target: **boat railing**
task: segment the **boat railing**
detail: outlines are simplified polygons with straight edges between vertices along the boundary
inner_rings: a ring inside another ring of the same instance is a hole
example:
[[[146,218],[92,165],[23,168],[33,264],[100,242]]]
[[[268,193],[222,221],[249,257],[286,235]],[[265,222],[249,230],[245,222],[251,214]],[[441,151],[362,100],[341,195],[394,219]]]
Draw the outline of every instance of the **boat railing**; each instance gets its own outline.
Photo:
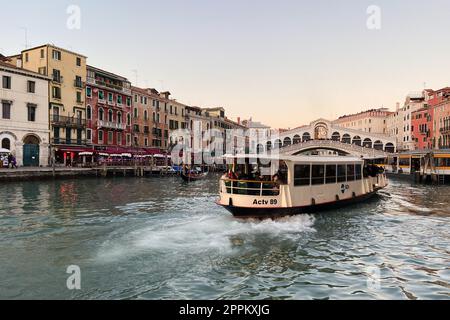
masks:
[[[270,181],[244,180],[224,179],[223,180],[225,187],[225,193],[230,194],[241,195],[264,196],[278,196],[280,193],[280,184],[276,182]]]

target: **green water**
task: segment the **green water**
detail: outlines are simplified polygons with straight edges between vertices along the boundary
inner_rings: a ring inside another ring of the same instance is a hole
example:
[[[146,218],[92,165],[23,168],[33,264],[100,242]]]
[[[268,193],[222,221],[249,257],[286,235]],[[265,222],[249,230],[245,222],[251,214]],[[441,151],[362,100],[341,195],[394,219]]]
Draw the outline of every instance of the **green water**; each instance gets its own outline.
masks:
[[[223,209],[215,205],[218,188],[216,178],[187,185],[178,178],[115,178],[13,183],[0,185],[0,298],[7,299],[246,299],[450,299],[450,187],[432,187],[394,181],[373,200],[344,209],[313,215],[303,215],[275,221],[237,221]],[[65,282],[70,275],[65,272],[69,265],[78,265],[81,271],[81,290],[69,290]]]

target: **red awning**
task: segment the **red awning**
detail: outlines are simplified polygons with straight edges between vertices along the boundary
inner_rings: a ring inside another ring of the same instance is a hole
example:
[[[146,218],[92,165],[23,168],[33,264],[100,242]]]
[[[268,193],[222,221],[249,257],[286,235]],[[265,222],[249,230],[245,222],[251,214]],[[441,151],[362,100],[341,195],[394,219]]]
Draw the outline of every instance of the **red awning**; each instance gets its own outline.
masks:
[[[92,152],[92,149],[85,148],[81,147],[73,147],[63,146],[65,147],[61,147],[57,148],[58,151],[67,152],[73,152],[77,153],[82,152]]]

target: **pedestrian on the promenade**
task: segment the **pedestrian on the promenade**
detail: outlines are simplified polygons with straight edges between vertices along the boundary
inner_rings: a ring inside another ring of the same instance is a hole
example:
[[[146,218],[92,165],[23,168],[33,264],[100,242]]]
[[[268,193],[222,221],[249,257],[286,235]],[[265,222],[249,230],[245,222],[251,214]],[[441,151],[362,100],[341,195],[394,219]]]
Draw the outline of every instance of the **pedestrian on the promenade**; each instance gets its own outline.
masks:
[[[13,169],[17,169],[18,168],[16,158],[15,156],[12,156],[11,166]]]
[[[7,168],[8,166],[8,168],[12,167],[12,165],[13,155],[10,153],[7,158],[8,162]]]

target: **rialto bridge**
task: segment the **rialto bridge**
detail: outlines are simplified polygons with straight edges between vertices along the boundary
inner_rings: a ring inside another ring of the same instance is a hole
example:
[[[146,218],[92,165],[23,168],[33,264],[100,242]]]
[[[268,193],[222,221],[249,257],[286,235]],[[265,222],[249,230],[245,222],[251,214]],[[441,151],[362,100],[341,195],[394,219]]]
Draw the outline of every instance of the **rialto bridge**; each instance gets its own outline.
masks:
[[[265,145],[261,144],[258,145],[258,152],[262,152],[275,149],[280,149],[280,152],[294,154],[308,150],[319,149],[332,150],[342,153],[379,156],[396,152],[396,141],[395,137],[345,128],[332,124],[329,120],[320,119],[313,122],[308,126],[301,127],[288,131],[280,133],[279,136],[273,136],[265,142]]]

